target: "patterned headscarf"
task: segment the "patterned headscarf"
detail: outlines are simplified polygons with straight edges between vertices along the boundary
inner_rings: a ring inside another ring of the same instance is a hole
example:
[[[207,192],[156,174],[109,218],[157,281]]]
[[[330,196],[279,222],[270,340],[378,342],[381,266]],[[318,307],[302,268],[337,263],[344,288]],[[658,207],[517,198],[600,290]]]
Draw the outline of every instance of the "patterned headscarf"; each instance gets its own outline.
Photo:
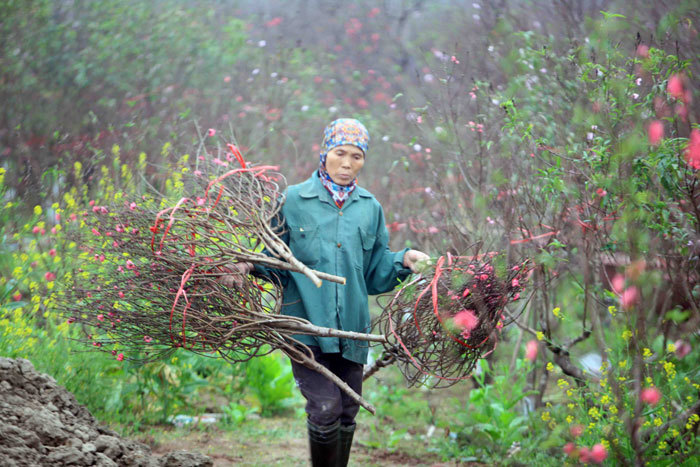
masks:
[[[335,203],[340,208],[350,195],[357,185],[357,179],[355,179],[348,185],[344,186],[336,184],[331,178],[326,169],[326,158],[329,151],[338,146],[345,145],[353,145],[362,150],[366,156],[369,142],[369,133],[363,124],[356,119],[342,118],[329,123],[324,132],[324,138],[320,155],[319,176],[323,184],[332,196]]]

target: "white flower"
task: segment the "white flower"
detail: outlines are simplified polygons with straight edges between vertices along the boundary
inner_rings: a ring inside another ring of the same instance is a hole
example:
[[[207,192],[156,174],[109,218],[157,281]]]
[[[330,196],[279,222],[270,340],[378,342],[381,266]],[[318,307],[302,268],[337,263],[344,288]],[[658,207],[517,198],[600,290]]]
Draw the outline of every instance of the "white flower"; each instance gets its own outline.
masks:
[[[588,141],[589,141],[593,140],[594,136],[595,135],[591,132],[588,132],[586,137]]]
[[[477,9],[481,9],[481,5],[477,3],[474,3],[472,4],[473,8]]]
[[[414,151],[418,152],[422,150],[422,146],[419,144],[414,144],[413,147]]]
[[[256,75],[259,74],[260,70],[258,68],[254,68],[256,69],[253,69],[251,73],[252,75]]]
[[[493,45],[491,45],[487,48],[488,52],[492,53],[495,50]]]
[[[539,69],[540,73],[545,74],[547,73],[547,69],[543,67],[542,69],[541,67],[540,71]]]
[[[270,75],[271,78],[276,78],[278,75],[278,73],[276,72],[272,72]]]
[[[261,48],[266,46],[266,41],[264,40],[260,40],[258,43],[258,47],[262,47]]]
[[[301,107],[301,111],[304,112],[305,112],[309,110],[309,106],[308,105],[304,105]]]
[[[493,100],[492,98],[492,104],[497,106],[501,103],[500,102],[499,100],[494,98]]]
[[[637,81],[635,81],[637,86],[640,86],[642,82],[642,78],[640,77],[635,80]]]
[[[438,134],[444,134],[446,132],[445,129],[439,126],[435,127],[435,132]]]
[[[480,20],[480,16],[477,14],[473,14],[472,17],[475,21],[479,21]]]
[[[632,96],[633,99],[636,100],[639,98],[639,94],[635,93],[633,93]]]
[[[434,77],[433,75],[428,73],[424,75],[423,80],[428,83],[432,83],[434,81]]]
[[[338,111],[337,107],[333,106],[332,106],[328,108],[328,110],[330,113],[334,113]]]
[[[388,135],[384,135],[381,139],[383,140],[381,141],[388,142],[390,138]]]

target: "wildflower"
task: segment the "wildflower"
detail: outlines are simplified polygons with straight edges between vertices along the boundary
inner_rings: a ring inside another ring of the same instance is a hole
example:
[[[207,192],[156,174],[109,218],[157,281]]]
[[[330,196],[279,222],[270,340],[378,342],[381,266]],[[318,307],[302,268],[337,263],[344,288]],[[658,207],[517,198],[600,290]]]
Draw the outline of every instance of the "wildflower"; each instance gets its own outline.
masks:
[[[560,318],[561,318],[560,307],[555,307],[552,311],[555,317]]]
[[[545,337],[543,332],[539,331],[536,332],[536,337],[538,341],[542,341],[544,338]]]
[[[469,331],[474,329],[478,324],[478,319],[471,310],[463,310],[456,314],[453,319],[456,325],[460,327],[461,329]]]
[[[451,59],[450,59],[452,63],[458,64],[460,63],[458,59],[454,56],[451,56]]]
[[[130,270],[132,270],[136,269],[136,267],[134,263],[130,260],[127,260],[126,263],[126,268]]]
[[[586,447],[581,447],[579,450],[579,455],[580,461],[585,464],[589,462],[590,458],[590,450]]]
[[[590,460],[594,463],[600,464],[606,459],[608,454],[606,448],[600,443],[593,446],[590,452]]]
[[[570,431],[571,435],[575,437],[575,438],[581,436],[583,433],[584,429],[583,425],[578,424],[570,427]]]
[[[95,228],[91,228],[93,229],[91,231],[93,235],[97,236],[101,236],[100,232]]]
[[[618,363],[618,364],[620,368],[625,368],[627,364],[627,360],[623,360]]]
[[[546,366],[546,370],[550,372],[552,372],[554,370],[554,366],[553,366],[552,362],[548,362]]]
[[[52,272],[46,272],[44,276],[46,281],[49,282],[51,282],[55,280],[56,279],[56,275]]]
[[[550,420],[551,418],[550,412],[546,411],[541,414],[541,419],[546,422]]]
[[[665,371],[666,371],[667,375],[670,379],[674,378],[676,374],[675,365],[671,362],[662,361],[663,366]]]
[[[652,356],[652,353],[650,349],[648,348],[644,348],[643,351],[643,357],[648,358]]]
[[[654,406],[658,403],[661,398],[661,392],[655,387],[648,387],[650,388],[645,388],[641,390],[640,395],[640,400],[645,403],[650,404],[648,405]]]
[[[125,296],[124,292],[123,291],[119,291],[118,294],[119,298],[124,298]]]
[[[519,282],[517,278],[514,278],[511,283],[512,287],[517,287],[519,286]],[[558,311],[558,308],[557,309]]]
[[[648,140],[651,145],[657,145],[664,136],[664,128],[663,123],[659,120],[654,120],[649,124],[648,129]]]
[[[616,315],[617,309],[614,305],[612,305],[608,307],[608,312],[614,317]]]
[[[683,81],[681,75],[677,74],[673,74],[669,79],[667,85],[667,92],[673,97],[677,99],[681,99],[684,95],[683,85]]]
[[[676,347],[674,343],[668,343],[667,346],[667,351],[670,352],[674,352],[676,351]]]
[[[104,321],[104,315],[102,314],[98,314],[96,318],[99,320],[97,321]]]
[[[623,292],[625,281],[624,276],[620,275],[621,274],[616,274],[613,278],[611,282],[612,289],[614,293],[619,295]]]
[[[690,353],[692,349],[689,343],[683,340],[677,340],[674,345],[675,345],[675,352],[677,357],[679,358],[683,358]]]
[[[625,330],[621,335],[621,336],[625,341],[629,340],[632,336],[632,332],[629,330]]]
[[[597,408],[598,407],[593,407],[588,410],[588,414],[591,418],[595,420],[599,420],[600,418],[600,413]]]
[[[134,211],[137,207],[136,203],[135,202],[131,202],[129,206],[130,210]]]
[[[603,188],[599,188],[596,190],[596,194],[600,197],[602,198],[606,196],[607,194],[606,190],[602,189]]]
[[[147,335],[143,337],[144,341],[144,342],[148,343],[152,342],[152,338],[149,336]]]
[[[20,301],[22,298],[22,296],[20,292],[18,292],[12,296],[13,300],[16,301]]]
[[[124,354],[123,353],[119,353],[116,357],[117,361],[123,361],[124,357]]]
[[[470,289],[469,288],[465,288],[462,294],[462,298],[466,297],[470,293]]]
[[[536,340],[529,340],[526,345],[526,349],[525,358],[533,363],[536,359],[538,354],[538,348],[539,348],[538,344]]]

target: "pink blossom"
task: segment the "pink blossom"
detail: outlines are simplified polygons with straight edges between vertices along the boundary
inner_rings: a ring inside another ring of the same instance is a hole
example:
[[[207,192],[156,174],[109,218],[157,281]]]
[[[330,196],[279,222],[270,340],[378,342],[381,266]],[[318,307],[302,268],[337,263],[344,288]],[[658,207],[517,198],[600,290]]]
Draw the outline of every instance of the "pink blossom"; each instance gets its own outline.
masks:
[[[115,227],[115,230],[119,233],[123,233],[124,231],[123,225],[119,224]]]
[[[224,82],[227,83],[231,81],[231,77],[228,75],[224,77]]]
[[[148,343],[152,342],[152,338],[150,336],[146,335],[147,336],[143,336],[145,337],[143,338],[146,343]]]
[[[136,203],[135,202],[131,202],[129,206],[130,210],[134,211],[137,207]]]
[[[43,228],[41,228],[39,233],[43,236],[46,232],[47,231]]]
[[[458,59],[454,56],[451,56],[451,59],[450,59],[452,63],[458,64],[460,63]]]
[[[22,296],[20,292],[18,292],[12,296],[13,300],[16,301],[20,301],[22,298]]]
[[[195,176],[201,176],[202,174],[203,173],[199,170],[196,170],[193,172]]]
[[[691,131],[686,149],[684,155],[688,164],[694,169],[700,169],[700,131],[696,128]]]
[[[464,330],[470,331],[474,329],[478,324],[478,318],[474,314],[472,310],[463,310],[456,314],[453,319],[455,324],[460,328]]]
[[[659,120],[654,120],[649,124],[648,131],[648,140],[651,145],[657,145],[664,136],[664,127],[663,123]]]
[[[613,278],[611,282],[611,284],[613,292],[619,295],[621,294],[624,288],[625,282],[625,277],[619,274],[616,274]]]
[[[575,457],[576,446],[573,442],[569,442],[564,445],[563,450],[565,454],[569,457]]]
[[[683,81],[682,76],[678,74],[673,74],[669,79],[667,85],[667,92],[673,97],[677,99],[683,98],[684,94]]]
[[[57,232],[57,231],[56,227],[52,227],[51,232],[54,236]]]
[[[98,314],[96,318],[100,321],[104,321],[104,315],[102,314]]]
[[[520,297],[520,294],[518,293],[516,293],[513,297],[513,301],[517,301]]]
[[[197,197],[197,205],[201,206],[205,204],[206,200],[205,198],[201,197]]]
[[[539,346],[536,340],[531,340],[526,343],[526,349],[525,358],[530,361],[533,362],[536,360],[538,353]]]
[[[599,443],[600,444],[595,444],[592,448],[590,452],[590,458],[591,462],[598,464],[602,463],[606,459],[608,454],[606,449],[603,445]]]
[[[434,226],[430,226],[428,229],[428,233],[433,234],[435,234],[439,232],[439,230],[438,228]]]
[[[130,260],[127,260],[125,264],[127,269],[132,270],[136,269],[136,267],[134,263]]]
[[[688,355],[691,351],[692,349],[689,343],[683,340],[678,340],[674,343],[676,348],[675,353],[678,358],[683,358]]]
[[[123,291],[119,291],[118,294],[119,298],[124,298],[125,295]]]
[[[76,221],[77,219],[77,215],[75,213],[71,213],[70,216],[69,215],[71,221]]]
[[[34,226],[36,227],[33,227],[32,231],[34,234],[38,234],[40,232],[40,228],[38,226]]]
[[[95,228],[92,228],[91,233],[92,231],[93,235],[97,236],[101,236],[100,232]]]
[[[56,279],[56,275],[52,272],[46,272],[44,276],[46,280],[46,281],[51,282],[55,280]]]
[[[648,58],[649,56],[649,48],[647,45],[643,44],[639,44],[636,51],[637,55],[643,58]]]
[[[48,254],[53,257],[55,257],[57,253],[55,249],[53,248],[49,250]]]
[[[462,296],[463,298],[467,296],[470,292],[470,289],[469,288],[465,288],[462,294]]]
[[[121,265],[117,267],[117,271],[121,273],[125,272],[124,271],[123,267]]]
[[[631,286],[624,290],[620,299],[621,306],[624,308],[628,308],[634,305],[638,302],[639,298],[639,294],[638,290],[635,286]]]
[[[607,194],[606,190],[602,189],[603,188],[599,188],[596,190],[596,194],[601,198],[607,195]]]
[[[518,287],[520,285],[518,279],[516,278],[514,278],[511,283],[512,287]]]
[[[95,205],[95,201],[94,200],[90,200],[89,202],[89,206],[91,206],[91,207]]]
[[[61,214],[60,213],[56,213],[55,216],[55,220],[56,222],[60,222],[61,218]]]
[[[659,402],[662,396],[660,391],[655,387],[648,387],[650,388],[645,388],[641,390],[640,395],[640,400],[645,403],[654,406]]]
[[[124,355],[123,353],[119,353],[116,357],[117,360],[119,361],[123,361],[124,359]]]
[[[580,461],[583,463],[588,463],[590,459],[590,449],[584,446],[579,449],[579,453]]]
[[[208,136],[211,137],[215,135],[216,134],[216,130],[212,128],[209,128],[208,131]]]
[[[489,276],[487,274],[483,274],[478,277],[482,280],[488,280]]]
[[[584,428],[581,424],[577,424],[570,427],[570,434],[576,438],[582,435]]]
[[[102,345],[101,343],[97,342],[93,342],[92,345],[96,347],[101,347]]]

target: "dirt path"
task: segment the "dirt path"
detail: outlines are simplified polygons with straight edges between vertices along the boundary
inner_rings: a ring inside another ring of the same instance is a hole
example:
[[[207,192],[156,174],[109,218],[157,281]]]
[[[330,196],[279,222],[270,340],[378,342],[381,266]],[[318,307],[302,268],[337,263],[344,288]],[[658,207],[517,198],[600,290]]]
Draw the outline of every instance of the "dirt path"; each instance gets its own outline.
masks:
[[[223,430],[214,427],[175,429],[167,431],[153,431],[151,435],[137,438],[141,441],[151,445],[154,453],[164,453],[175,449],[182,450],[197,451],[212,458],[216,467],[233,466],[268,466],[272,465],[299,466],[309,465],[305,423],[301,418],[257,418],[246,422],[237,429]],[[372,435],[369,430],[359,426],[349,465],[386,466],[446,466],[455,464],[440,463],[438,458],[431,456],[419,458],[401,452],[370,448],[365,443]]]

